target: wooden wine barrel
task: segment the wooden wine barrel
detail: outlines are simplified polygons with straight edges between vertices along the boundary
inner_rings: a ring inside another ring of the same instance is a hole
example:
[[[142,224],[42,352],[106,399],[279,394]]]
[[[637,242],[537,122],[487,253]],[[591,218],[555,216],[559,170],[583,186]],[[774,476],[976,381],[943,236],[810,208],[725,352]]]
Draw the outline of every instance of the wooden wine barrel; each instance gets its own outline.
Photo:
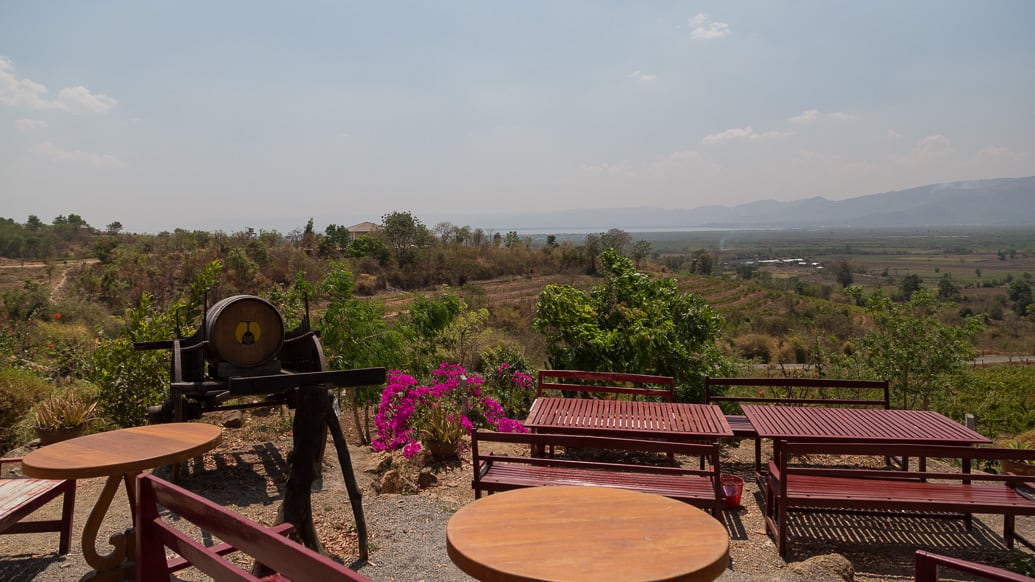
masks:
[[[282,317],[271,303],[258,297],[246,295],[236,295],[224,299],[211,306],[206,315],[207,358],[214,363],[225,362],[243,368],[259,366],[275,359],[284,342],[284,325]]]

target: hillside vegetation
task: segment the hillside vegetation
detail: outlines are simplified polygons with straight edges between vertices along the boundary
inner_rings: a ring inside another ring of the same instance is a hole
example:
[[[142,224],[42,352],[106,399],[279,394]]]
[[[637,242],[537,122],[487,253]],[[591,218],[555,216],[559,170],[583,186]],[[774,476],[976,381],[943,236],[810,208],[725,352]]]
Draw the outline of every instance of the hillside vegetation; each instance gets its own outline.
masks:
[[[1031,312],[1031,273],[1035,271],[1035,233],[1023,230],[934,233],[910,237],[892,231],[860,233],[771,232],[630,234],[616,229],[583,237],[524,237],[443,223],[429,228],[407,212],[386,214],[377,233],[353,239],[345,227],[331,225],[321,234],[311,224],[291,233],[247,230],[234,233],[177,230],[153,235],[126,234],[116,222],[101,231],[72,214],[52,222],[0,220],[0,288],[3,294],[0,368],[20,370],[0,383],[3,409],[25,411],[41,397],[26,389],[25,372],[48,383],[53,392],[68,386],[104,397],[104,365],[139,356],[112,348],[118,338],[163,339],[193,332],[205,305],[236,293],[267,297],[282,311],[289,326],[299,323],[307,299],[317,328],[323,324],[325,346],[335,368],[381,365],[425,373],[446,360],[488,376],[503,361],[529,372],[549,366],[547,338],[532,330],[538,301],[549,286],[587,291],[603,284],[602,253],[612,247],[650,277],[672,279],[680,292],[698,297],[723,317],[715,345],[722,357],[742,367],[742,374],[867,374],[855,357],[879,328],[866,297],[875,292],[889,301],[887,309],[906,309],[916,291],[924,290],[937,300],[923,308],[937,325],[968,330],[967,344],[983,354],[1035,354],[1035,332]],[[1035,403],[1013,388],[1024,379],[1014,374],[975,370],[946,384],[929,404],[952,413],[981,412],[994,422],[994,432],[1017,432],[1033,426]],[[121,402],[102,406],[106,423],[126,423],[147,402]],[[26,418],[0,419],[5,444],[27,437]],[[150,395],[161,395],[168,364],[159,359],[138,364],[160,376],[151,381]],[[990,385],[1013,400],[999,410],[969,393],[985,393]],[[377,393],[365,393],[353,401],[359,406],[376,405]]]

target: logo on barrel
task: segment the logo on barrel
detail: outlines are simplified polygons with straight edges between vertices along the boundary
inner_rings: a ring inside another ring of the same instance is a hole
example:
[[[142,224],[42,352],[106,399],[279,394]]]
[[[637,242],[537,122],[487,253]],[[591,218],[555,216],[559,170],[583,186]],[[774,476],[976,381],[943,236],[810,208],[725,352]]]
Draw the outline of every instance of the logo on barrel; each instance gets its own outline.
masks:
[[[261,337],[261,327],[258,322],[245,320],[238,323],[235,329],[235,338],[237,342],[243,345],[252,345],[259,341]]]

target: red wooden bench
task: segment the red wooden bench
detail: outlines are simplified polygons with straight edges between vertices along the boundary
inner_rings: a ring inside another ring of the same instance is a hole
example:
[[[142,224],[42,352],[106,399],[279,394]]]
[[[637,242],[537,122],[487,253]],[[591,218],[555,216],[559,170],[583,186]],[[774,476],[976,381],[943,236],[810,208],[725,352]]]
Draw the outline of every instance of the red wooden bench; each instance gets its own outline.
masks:
[[[667,402],[674,402],[674,381],[673,377],[654,375],[611,372],[599,372],[575,370],[539,370],[537,377],[537,396],[543,396],[544,391],[578,392],[650,397],[659,398]]]
[[[771,404],[801,406],[824,406],[879,407],[890,409],[889,383],[885,380],[876,381],[818,378],[744,378],[712,377],[705,380],[705,403],[713,404],[733,403],[738,406],[742,404]],[[761,471],[761,444],[756,430],[744,414],[727,414],[726,419],[736,437],[755,439],[755,472]]]
[[[76,487],[76,480],[54,480],[27,478],[0,479],[0,534],[34,533],[39,532],[59,532],[59,554],[65,554],[69,551]],[[63,497],[61,518],[57,519],[27,521],[23,519],[59,496]],[[0,465],[7,463],[20,463],[21,458],[0,459]]]
[[[504,433],[476,430],[471,434],[474,477],[472,484],[477,499],[483,490],[489,493],[527,487],[555,485],[583,485],[621,488],[657,494],[687,502],[707,510],[718,517],[722,510],[722,494],[719,463],[720,447],[718,443],[704,444],[594,436],[565,435],[542,433]],[[702,469],[657,465],[635,464],[623,457],[612,456],[605,460],[578,460],[565,458],[532,456],[531,450],[555,449],[564,447],[613,451],[677,454],[699,457],[708,461],[708,469]],[[507,455],[484,451],[492,443],[507,443],[529,445],[529,456]]]
[[[258,581],[330,582],[334,581],[369,582],[367,578],[308,548],[283,536],[291,530],[289,525],[264,527],[187,490],[149,474],[137,477],[135,540],[138,553],[136,564],[136,581],[169,580],[169,573],[192,566],[215,580]],[[225,543],[213,546],[205,546],[161,516],[159,506],[179,516],[181,522],[188,522]],[[258,578],[223,557],[234,552],[242,552],[253,557],[272,573]],[[170,561],[166,555],[166,547],[172,550],[181,557]]]
[[[780,556],[786,556],[788,544],[788,513],[805,512],[852,515],[876,514],[894,517],[917,517],[964,518],[969,529],[973,513],[1003,515],[1005,545],[1012,549],[1015,539],[1030,547],[1030,542],[1015,533],[1015,516],[1020,515],[1035,515],[1035,497],[1023,490],[1026,476],[972,472],[966,469],[976,460],[1020,459],[1035,460],[1035,451],[1002,448],[884,443],[875,444],[818,442],[779,442],[779,458],[770,462],[765,493],[766,530],[774,536]],[[939,458],[959,460],[963,470],[958,472],[917,471],[826,466],[806,466],[794,463],[794,458],[805,457],[814,462],[821,455],[875,457],[882,460],[889,456]]]
[[[1035,579],[1004,569],[920,550],[915,553],[915,582],[938,582],[940,569],[952,570],[960,573],[976,575],[983,579],[999,582],[1035,582]]]

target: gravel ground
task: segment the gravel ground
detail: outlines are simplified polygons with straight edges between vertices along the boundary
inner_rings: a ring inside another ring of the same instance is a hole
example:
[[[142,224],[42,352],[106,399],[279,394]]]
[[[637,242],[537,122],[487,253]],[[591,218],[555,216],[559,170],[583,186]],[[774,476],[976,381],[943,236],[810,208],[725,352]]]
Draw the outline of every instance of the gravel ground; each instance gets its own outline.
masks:
[[[967,532],[959,522],[912,519],[890,520],[805,516],[794,521],[790,562],[780,559],[764,530],[760,497],[751,477],[753,449],[747,441],[741,448],[732,443],[724,450],[723,470],[744,476],[746,483],[741,509],[724,511],[723,520],[731,536],[731,563],[721,581],[913,580],[913,550],[920,548],[1004,566],[1031,559],[1031,552],[1007,551],[1002,547],[1000,517],[980,515],[973,530]],[[472,500],[469,460],[429,465],[438,482],[407,494],[377,494],[375,485],[389,461],[365,447],[350,447],[353,464],[364,495],[363,505],[369,532],[370,562],[357,565],[358,552],[351,510],[342,476],[333,454],[327,455],[323,478],[313,485],[314,520],[326,552],[377,582],[456,582],[472,580],[451,564],[445,549],[445,526],[452,513]],[[217,450],[188,464],[181,485],[263,524],[274,524],[286,480],[290,435],[285,420],[274,415],[266,418],[249,416],[244,429],[225,429],[225,441]],[[89,570],[82,556],[79,533],[104,483],[100,478],[79,481],[71,552],[66,556],[56,556],[57,534],[0,535],[0,581],[76,581]],[[117,531],[130,525],[128,505],[120,494],[115,500],[102,529],[99,551],[106,552],[105,533]],[[418,467],[393,461],[408,482],[415,482]],[[1017,530],[1035,540],[1033,519],[1020,517]],[[57,516],[60,507],[54,502],[44,510]],[[209,414],[204,420],[217,423],[220,419]],[[187,580],[205,579],[185,574]],[[167,468],[158,473],[168,479]]]

